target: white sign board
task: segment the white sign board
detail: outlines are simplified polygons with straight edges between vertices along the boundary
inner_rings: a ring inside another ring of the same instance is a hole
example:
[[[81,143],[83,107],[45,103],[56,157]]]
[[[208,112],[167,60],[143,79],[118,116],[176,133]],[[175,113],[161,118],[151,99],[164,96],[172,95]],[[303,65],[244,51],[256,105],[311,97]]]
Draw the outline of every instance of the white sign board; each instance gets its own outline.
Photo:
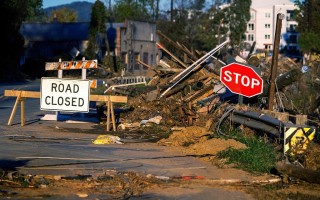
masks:
[[[40,105],[40,109],[43,110],[57,111],[76,112],[89,112],[90,83],[89,80],[74,80],[68,79],[46,78],[41,78]]]

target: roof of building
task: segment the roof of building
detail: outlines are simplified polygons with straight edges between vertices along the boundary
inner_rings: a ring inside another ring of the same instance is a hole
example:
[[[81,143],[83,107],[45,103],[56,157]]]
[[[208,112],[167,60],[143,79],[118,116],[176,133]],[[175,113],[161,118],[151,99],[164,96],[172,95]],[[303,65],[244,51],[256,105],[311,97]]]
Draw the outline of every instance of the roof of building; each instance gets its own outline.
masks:
[[[294,3],[289,0],[264,0],[266,1],[260,0],[252,0],[251,8],[271,8],[275,5],[294,5]]]
[[[63,23],[55,22],[53,23],[23,23],[20,28],[20,32],[26,40],[33,41],[78,41],[87,40],[88,36],[89,23],[87,22],[67,23]],[[120,27],[124,27],[123,23],[113,23],[113,28]],[[106,27],[111,27],[108,23]]]

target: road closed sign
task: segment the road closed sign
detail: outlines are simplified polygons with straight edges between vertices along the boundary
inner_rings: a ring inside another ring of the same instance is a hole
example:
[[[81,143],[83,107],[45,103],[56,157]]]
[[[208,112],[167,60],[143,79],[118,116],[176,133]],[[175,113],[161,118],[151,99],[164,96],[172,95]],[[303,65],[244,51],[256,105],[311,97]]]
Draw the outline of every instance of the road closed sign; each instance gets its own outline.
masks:
[[[41,81],[40,107],[41,110],[59,111],[74,112],[89,112],[90,83],[89,80],[76,80],[66,79],[46,78],[42,78]]]

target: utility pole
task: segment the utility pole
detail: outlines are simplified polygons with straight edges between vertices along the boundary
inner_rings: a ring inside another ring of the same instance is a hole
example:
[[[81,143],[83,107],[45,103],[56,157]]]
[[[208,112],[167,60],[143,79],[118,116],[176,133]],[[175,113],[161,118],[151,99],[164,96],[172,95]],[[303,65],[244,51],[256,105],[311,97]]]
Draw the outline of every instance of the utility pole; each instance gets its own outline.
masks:
[[[269,78],[270,83],[268,99],[268,109],[271,110],[273,109],[273,102],[275,94],[275,82],[277,71],[278,66],[278,62],[279,46],[281,33],[282,21],[284,17],[284,15],[280,13],[277,14],[276,27],[275,36],[273,48],[272,62],[271,67],[271,71],[270,80]]]

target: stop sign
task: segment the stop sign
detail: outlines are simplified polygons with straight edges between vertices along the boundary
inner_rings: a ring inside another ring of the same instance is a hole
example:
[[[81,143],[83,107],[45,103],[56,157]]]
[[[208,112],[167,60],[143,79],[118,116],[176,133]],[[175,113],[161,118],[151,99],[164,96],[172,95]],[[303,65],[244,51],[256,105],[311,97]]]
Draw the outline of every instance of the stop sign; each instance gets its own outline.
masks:
[[[231,92],[242,95],[248,97],[252,97],[261,94],[263,91],[263,81],[261,77],[255,72],[253,68],[237,63],[232,63],[225,66],[220,69],[220,80]]]

